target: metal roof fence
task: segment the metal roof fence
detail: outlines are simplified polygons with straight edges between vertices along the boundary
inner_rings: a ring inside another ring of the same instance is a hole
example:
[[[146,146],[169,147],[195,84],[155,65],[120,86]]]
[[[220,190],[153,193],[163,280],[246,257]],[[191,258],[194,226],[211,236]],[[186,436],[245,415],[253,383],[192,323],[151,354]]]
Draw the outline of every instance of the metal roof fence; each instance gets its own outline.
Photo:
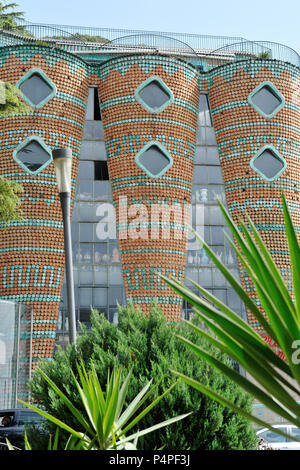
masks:
[[[267,41],[250,41],[241,37],[214,36],[183,33],[132,30],[63,25],[54,25],[24,21],[18,21],[18,26],[9,32],[15,42],[42,41],[59,48],[76,53],[100,53],[118,52],[122,53],[139,52],[156,52],[184,57],[188,60],[192,57],[204,57],[213,58],[223,56],[242,58],[248,56],[275,59],[285,61],[300,67],[300,55],[293,49],[283,44]]]

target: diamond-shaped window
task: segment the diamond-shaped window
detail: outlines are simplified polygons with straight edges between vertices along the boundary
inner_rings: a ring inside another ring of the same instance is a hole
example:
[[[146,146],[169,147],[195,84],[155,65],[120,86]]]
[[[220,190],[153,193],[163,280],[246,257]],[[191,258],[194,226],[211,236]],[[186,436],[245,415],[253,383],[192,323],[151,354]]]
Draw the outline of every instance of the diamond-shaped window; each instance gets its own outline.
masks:
[[[278,178],[286,168],[286,162],[284,158],[279,154],[273,146],[265,146],[252,158],[250,162],[250,166],[265,179],[269,181],[272,181]]]
[[[14,160],[28,173],[36,175],[42,171],[52,160],[52,155],[51,151],[39,137],[33,136],[28,138],[23,142],[14,150],[13,155]]]
[[[139,167],[145,171],[149,176],[153,178],[157,178],[161,176],[172,166],[173,162],[172,158],[164,147],[160,143],[153,141],[147,144],[136,156],[135,160]]]
[[[153,76],[148,79],[139,86],[135,92],[135,97],[149,112],[154,113],[158,113],[164,110],[168,105],[172,103],[174,99],[173,94],[171,91],[159,77]]]
[[[285,102],[284,98],[274,85],[270,82],[263,82],[253,91],[250,94],[248,98],[249,103],[262,115],[267,118],[271,118],[284,106]]]
[[[23,97],[31,107],[36,108],[40,108],[47,102],[56,95],[56,87],[43,71],[39,69],[32,69],[21,78],[17,84],[17,88],[19,88],[23,95]]]

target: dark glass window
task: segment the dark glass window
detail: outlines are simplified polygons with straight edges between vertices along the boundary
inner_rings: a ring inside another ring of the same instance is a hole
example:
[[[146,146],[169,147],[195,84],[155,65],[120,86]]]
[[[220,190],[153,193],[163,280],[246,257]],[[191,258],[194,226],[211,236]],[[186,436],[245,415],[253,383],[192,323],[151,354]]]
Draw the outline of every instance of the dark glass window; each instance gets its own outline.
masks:
[[[20,89],[25,96],[35,105],[37,105],[46,99],[53,91],[52,87],[37,73],[33,73],[27,80],[26,79],[20,87]]]
[[[278,158],[271,150],[266,149],[254,160],[253,165],[259,172],[267,178],[270,179],[274,178],[282,169],[284,165],[283,161]]]
[[[97,88],[91,87],[89,90],[89,94],[88,98],[86,114],[86,120],[90,120],[99,121],[101,120],[100,105],[98,90]]]
[[[158,176],[166,167],[170,165],[170,159],[162,152],[158,146],[153,145],[147,149],[139,158],[139,164],[145,169],[153,176]]]
[[[97,180],[109,180],[109,176],[107,162],[105,161],[95,161],[94,164],[94,168],[95,174],[94,179]]]
[[[152,82],[147,85],[139,92],[139,96],[148,106],[154,110],[156,110],[160,108],[170,100],[170,96],[157,80],[153,80]]]
[[[281,100],[269,86],[265,85],[258,91],[252,96],[252,101],[264,114],[269,115],[273,113],[278,106],[280,106],[282,100]]]
[[[51,158],[48,152],[36,141],[31,141],[26,145],[17,153],[17,157],[22,163],[26,167],[32,172],[36,172],[40,168]]]

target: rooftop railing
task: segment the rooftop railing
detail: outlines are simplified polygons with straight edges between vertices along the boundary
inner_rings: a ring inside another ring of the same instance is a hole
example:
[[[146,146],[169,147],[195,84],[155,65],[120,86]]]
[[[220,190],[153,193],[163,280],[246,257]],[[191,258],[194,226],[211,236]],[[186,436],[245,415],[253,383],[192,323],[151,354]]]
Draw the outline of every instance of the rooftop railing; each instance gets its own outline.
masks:
[[[162,32],[88,27],[79,26],[39,24],[26,21],[19,21],[17,27],[10,31],[11,35],[10,44],[31,40],[45,41],[50,45],[75,53],[87,53],[110,54],[141,51],[150,53],[156,52],[189,58],[193,56],[200,58],[206,57],[211,58],[223,57],[232,60],[235,55],[237,59],[250,56],[275,59],[285,61],[300,67],[300,55],[293,49],[283,44],[267,41],[250,41],[241,37],[214,36],[183,33]]]

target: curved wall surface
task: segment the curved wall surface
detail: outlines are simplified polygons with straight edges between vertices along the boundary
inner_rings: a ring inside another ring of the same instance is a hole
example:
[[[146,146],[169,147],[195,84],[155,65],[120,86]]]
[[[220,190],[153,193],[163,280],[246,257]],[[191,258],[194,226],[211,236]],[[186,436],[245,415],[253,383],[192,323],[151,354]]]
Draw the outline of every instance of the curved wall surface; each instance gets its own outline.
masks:
[[[169,320],[180,320],[182,300],[159,279],[157,273],[183,280],[186,263],[187,237],[184,231],[184,216],[191,201],[191,193],[193,177],[193,165],[197,123],[199,96],[196,71],[183,62],[165,57],[136,55],[112,60],[102,67],[100,73],[100,87],[101,109],[106,145],[106,150],[113,197],[116,210],[117,228],[125,288],[128,298],[146,312],[155,298]],[[147,86],[155,94],[163,90],[162,101],[151,103],[151,96],[147,96]],[[157,166],[151,166],[157,157]]]
[[[86,67],[83,61],[71,55],[39,46],[17,46],[2,49],[0,53],[0,80],[11,82],[29,92],[31,100],[27,99],[28,103],[34,106],[30,114],[10,116],[0,119],[1,149],[0,176],[11,179],[22,184],[25,191],[21,196],[24,219],[6,224],[0,221],[0,244],[1,248],[0,267],[0,294],[2,299],[31,304],[34,310],[33,361],[52,356],[55,337],[56,323],[64,272],[64,250],[62,217],[54,168],[51,162],[51,149],[59,147],[71,147],[74,157],[72,171],[73,195],[75,187],[77,172],[77,163],[80,147],[88,89]],[[34,153],[41,151],[43,165],[37,169]],[[40,94],[36,94],[36,88],[41,84]]]
[[[209,94],[224,180],[228,208],[237,225],[248,213],[266,244],[286,283],[291,291],[291,272],[281,206],[281,191],[285,194],[294,225],[298,231],[300,225],[299,212],[299,192],[300,188],[299,161],[300,154],[299,99],[299,86],[300,72],[298,68],[287,63],[271,60],[249,60],[217,68],[211,72],[210,89]],[[240,267],[242,284],[258,304],[253,287],[250,283],[245,271]],[[263,333],[253,316],[249,313],[248,322]]]

